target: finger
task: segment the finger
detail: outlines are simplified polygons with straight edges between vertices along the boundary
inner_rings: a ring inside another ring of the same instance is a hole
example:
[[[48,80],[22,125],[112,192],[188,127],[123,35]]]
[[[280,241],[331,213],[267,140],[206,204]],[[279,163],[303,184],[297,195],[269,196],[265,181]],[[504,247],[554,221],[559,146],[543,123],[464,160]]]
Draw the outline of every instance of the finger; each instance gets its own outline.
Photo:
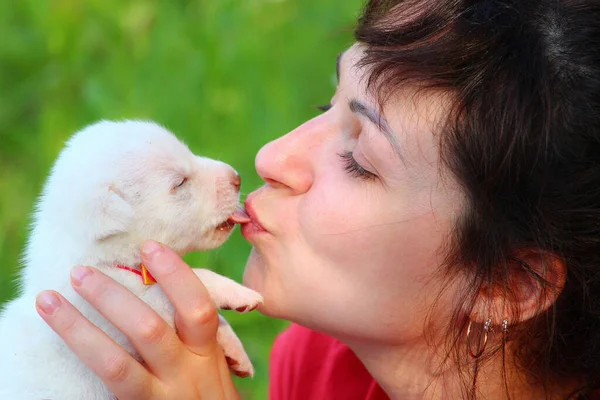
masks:
[[[219,374],[221,381],[221,385],[223,389],[224,394],[224,398],[228,400],[237,400],[240,398],[237,390],[235,386],[231,375],[229,366],[226,362],[222,362],[225,357],[220,348],[219,350],[221,355],[220,359],[219,368]]]
[[[120,400],[151,398],[156,385],[156,381],[149,372],[102,331],[81,314],[74,306],[58,293],[51,291],[44,291],[39,294],[36,300],[36,309],[42,318],[63,340],[67,345],[81,360],[88,367],[95,373]]]
[[[221,349],[217,347],[211,356],[202,357],[203,362],[198,370],[203,371],[201,376],[192,377],[197,387],[202,388],[202,398],[211,399],[239,400],[239,395],[235,386],[223,353]]]
[[[153,241],[145,242],[142,252],[142,256],[144,264],[157,281],[176,309],[176,324],[179,337],[190,350],[199,355],[211,356],[217,346],[216,339],[216,332],[218,325],[218,314],[213,302],[207,290],[188,265],[174,252],[161,244]]]
[[[172,328],[149,306],[127,289],[106,275],[93,268],[83,267],[75,267],[71,274],[72,285],[75,290],[117,328],[127,336],[150,370],[160,378],[177,372],[177,366],[181,364],[181,358],[185,352],[185,348]]]

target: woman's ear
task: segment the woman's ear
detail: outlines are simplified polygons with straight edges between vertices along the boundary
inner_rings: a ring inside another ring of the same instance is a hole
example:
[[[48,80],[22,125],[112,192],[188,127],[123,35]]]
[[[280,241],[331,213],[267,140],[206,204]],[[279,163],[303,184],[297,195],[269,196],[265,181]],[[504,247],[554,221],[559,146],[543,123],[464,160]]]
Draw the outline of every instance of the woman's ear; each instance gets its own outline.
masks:
[[[537,250],[527,249],[518,252],[506,261],[504,277],[503,282],[494,282],[481,288],[470,318],[474,321],[484,323],[488,317],[492,318],[494,325],[500,325],[505,318],[510,325],[524,322],[544,312],[555,303],[564,288],[566,277],[566,266],[563,260],[554,254]]]

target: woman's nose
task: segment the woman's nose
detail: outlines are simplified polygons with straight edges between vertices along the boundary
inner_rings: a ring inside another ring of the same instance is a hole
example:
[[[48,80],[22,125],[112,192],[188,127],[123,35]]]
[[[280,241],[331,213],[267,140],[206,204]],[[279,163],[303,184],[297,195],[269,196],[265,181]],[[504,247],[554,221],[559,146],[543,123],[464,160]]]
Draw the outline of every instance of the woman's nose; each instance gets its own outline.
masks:
[[[315,151],[314,136],[302,131],[302,126],[293,131],[271,142],[262,147],[258,153],[255,162],[257,172],[262,179],[274,186],[281,185],[291,189],[294,194],[301,194],[309,190],[312,184],[313,179]]]

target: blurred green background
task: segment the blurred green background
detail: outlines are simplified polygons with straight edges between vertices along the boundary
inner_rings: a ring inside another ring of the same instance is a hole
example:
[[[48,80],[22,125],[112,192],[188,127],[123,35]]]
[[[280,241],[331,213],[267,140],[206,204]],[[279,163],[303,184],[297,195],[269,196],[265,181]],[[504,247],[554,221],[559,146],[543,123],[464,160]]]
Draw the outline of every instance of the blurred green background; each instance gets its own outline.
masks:
[[[99,119],[141,118],[154,120],[164,125],[185,141],[194,152],[228,162],[243,176],[242,192],[248,193],[261,183],[254,169],[254,155],[263,144],[289,131],[317,114],[315,106],[328,102],[335,88],[335,59],[338,53],[352,43],[352,28],[362,4],[362,0],[213,0],[209,1],[35,0],[0,0],[0,194],[0,303],[16,295],[13,279],[26,238],[33,205],[48,171],[66,139],[76,131]],[[275,335],[286,327],[286,322],[267,318],[257,313],[241,316],[226,311],[227,317],[242,340],[256,367],[255,379],[235,379],[244,399],[267,399],[268,354]],[[250,247],[236,229],[230,241],[215,251],[189,255],[185,258],[191,265],[210,268],[240,281]]]

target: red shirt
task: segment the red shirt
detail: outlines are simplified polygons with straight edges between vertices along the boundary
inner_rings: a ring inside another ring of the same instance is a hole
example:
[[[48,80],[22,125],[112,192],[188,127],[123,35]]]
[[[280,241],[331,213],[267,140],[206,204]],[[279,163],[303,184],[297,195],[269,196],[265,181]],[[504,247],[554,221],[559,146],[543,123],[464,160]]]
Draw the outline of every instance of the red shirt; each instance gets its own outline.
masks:
[[[278,336],[272,349],[270,360],[270,377],[269,400],[389,400],[389,398],[376,382],[353,352],[344,344],[330,337],[292,323],[288,329]],[[600,389],[592,394],[592,399],[600,399]]]
[[[344,344],[330,337],[292,323],[289,328],[276,338],[270,357],[270,377],[269,400],[275,400],[389,400],[389,398],[376,382],[353,352]]]

